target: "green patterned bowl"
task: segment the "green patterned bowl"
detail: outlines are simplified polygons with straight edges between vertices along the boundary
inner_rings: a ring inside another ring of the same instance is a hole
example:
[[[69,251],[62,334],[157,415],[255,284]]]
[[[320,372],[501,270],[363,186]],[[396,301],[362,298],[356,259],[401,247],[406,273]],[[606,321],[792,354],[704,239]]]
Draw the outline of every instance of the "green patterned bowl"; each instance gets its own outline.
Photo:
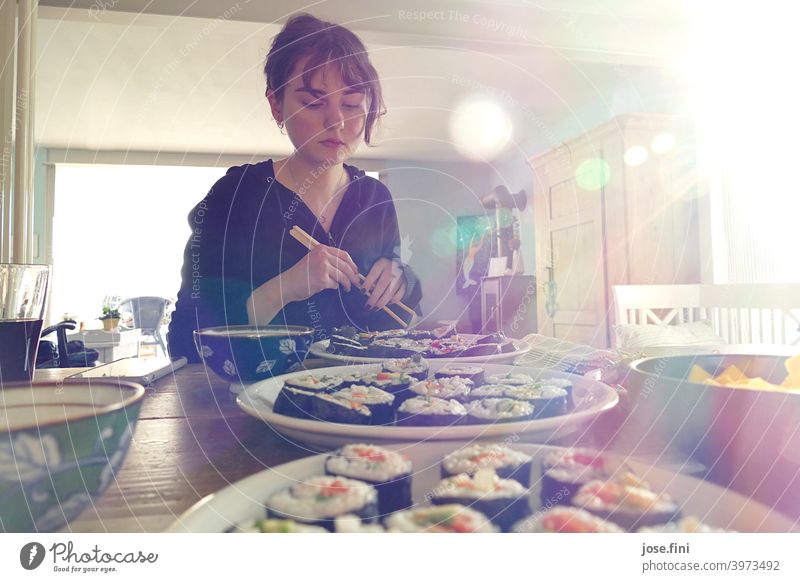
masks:
[[[0,532],[46,532],[58,530],[80,513],[114,481],[116,472],[121,466],[130,443],[145,392],[141,385],[129,382],[91,381],[70,381],[62,383],[6,384],[0,391]]]

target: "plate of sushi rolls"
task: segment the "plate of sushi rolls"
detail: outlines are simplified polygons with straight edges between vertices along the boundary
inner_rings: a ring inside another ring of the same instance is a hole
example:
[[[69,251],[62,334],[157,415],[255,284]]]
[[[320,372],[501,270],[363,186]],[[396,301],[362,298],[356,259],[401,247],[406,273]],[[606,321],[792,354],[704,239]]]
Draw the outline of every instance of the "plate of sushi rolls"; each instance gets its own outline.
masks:
[[[351,442],[329,453],[319,454],[261,471],[206,497],[178,518],[168,532],[293,533],[621,533],[796,532],[793,521],[734,492],[696,478],[596,451],[517,443],[411,443],[381,446],[366,442]],[[576,487],[577,491],[571,497],[562,490]],[[545,475],[552,481],[547,490]]]
[[[526,342],[506,337],[502,332],[485,335],[469,334],[460,334],[452,327],[445,327],[430,331],[400,329],[374,332],[360,332],[351,327],[334,330],[329,339],[313,343],[308,350],[311,356],[338,363],[378,363],[390,358],[407,358],[418,355],[428,359],[440,359],[453,360],[462,363],[512,363],[516,357],[526,354],[530,351],[530,347]]]
[[[392,358],[377,364],[343,366],[300,371],[251,384],[238,394],[237,404],[245,412],[268,423],[271,427],[292,440],[313,445],[325,450],[362,438],[376,443],[429,440],[489,440],[515,434],[527,442],[543,442],[570,434],[619,403],[615,389],[591,379],[559,372],[499,364],[469,365],[440,360],[427,360],[416,356],[409,358]]]

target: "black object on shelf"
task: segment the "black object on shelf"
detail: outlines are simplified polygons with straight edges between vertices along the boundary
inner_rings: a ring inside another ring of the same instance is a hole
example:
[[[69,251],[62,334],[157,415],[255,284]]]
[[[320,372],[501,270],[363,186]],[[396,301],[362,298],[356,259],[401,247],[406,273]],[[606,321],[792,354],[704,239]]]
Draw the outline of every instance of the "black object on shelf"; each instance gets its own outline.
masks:
[[[487,333],[502,332],[511,338],[521,338],[528,334],[537,332],[536,283],[535,276],[513,275],[511,276],[487,277],[482,278],[480,287],[481,309],[481,329],[479,333]]]
[[[57,368],[90,367],[95,365],[99,357],[99,351],[92,349],[86,349],[82,341],[68,341],[66,331],[75,329],[77,323],[73,320],[65,320],[42,330],[41,337],[55,333],[57,340],[56,346],[49,340],[41,340],[37,357],[36,368]]]

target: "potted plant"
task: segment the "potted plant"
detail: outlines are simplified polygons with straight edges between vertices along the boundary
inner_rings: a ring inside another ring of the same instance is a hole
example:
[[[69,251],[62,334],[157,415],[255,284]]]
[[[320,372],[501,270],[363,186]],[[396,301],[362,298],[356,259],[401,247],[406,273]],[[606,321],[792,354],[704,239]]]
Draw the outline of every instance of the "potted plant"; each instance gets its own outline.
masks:
[[[104,330],[111,331],[117,327],[118,327],[121,317],[119,310],[108,306],[103,306],[102,315],[98,318],[102,321]]]

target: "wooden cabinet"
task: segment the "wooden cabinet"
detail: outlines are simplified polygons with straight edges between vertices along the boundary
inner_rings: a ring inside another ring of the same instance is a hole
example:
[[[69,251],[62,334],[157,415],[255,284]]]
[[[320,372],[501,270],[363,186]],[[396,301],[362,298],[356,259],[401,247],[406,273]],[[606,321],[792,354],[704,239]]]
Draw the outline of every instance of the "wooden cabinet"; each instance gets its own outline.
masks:
[[[534,173],[533,207],[535,230],[538,325],[539,333],[600,347],[610,346],[613,335],[612,286],[617,284],[698,283],[700,278],[697,192],[698,188],[693,135],[687,122],[671,116],[637,114],[617,118],[529,160]]]

